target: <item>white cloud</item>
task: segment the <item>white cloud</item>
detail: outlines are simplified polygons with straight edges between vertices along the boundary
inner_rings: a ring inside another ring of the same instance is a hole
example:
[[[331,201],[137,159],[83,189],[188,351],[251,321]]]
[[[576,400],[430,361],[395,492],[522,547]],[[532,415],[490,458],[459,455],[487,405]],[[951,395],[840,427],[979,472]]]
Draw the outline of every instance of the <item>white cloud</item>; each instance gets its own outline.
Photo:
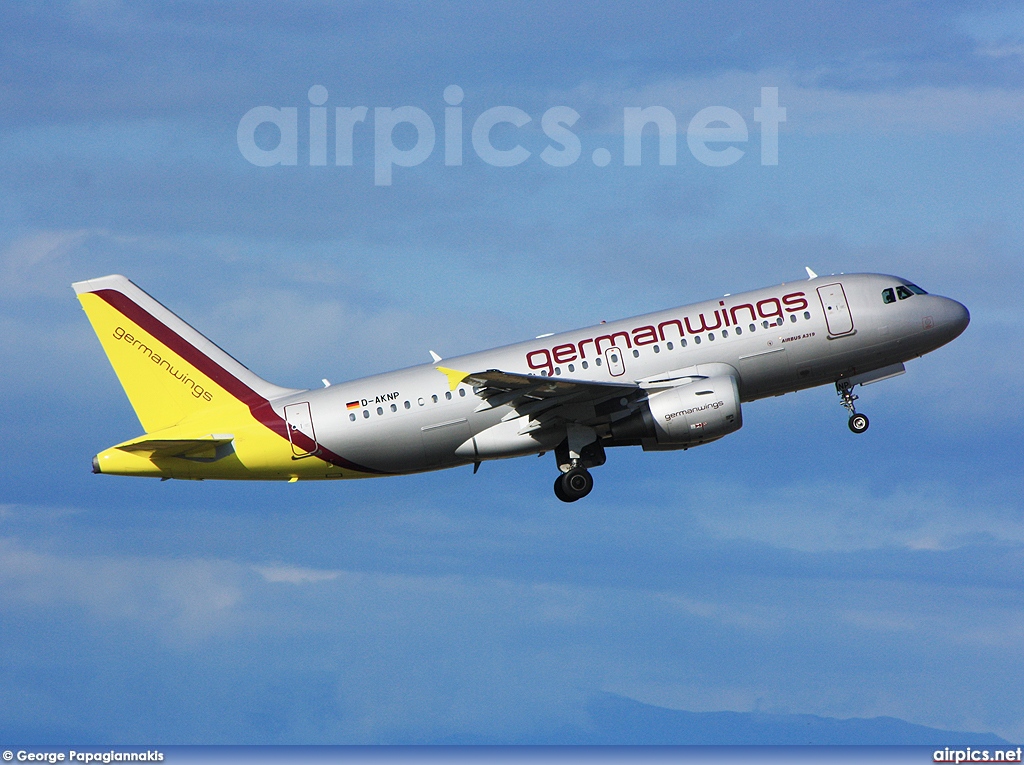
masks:
[[[26,607],[48,609],[84,608],[94,618],[105,624],[134,624],[137,628],[161,634],[172,643],[200,641],[235,625],[241,595],[238,567],[225,563],[196,560],[165,560],[141,558],[93,556],[89,557],[62,556],[34,551],[11,539],[0,539],[0,601],[8,608]]]
[[[790,486],[766,487],[708,480],[686,486],[686,500],[701,528],[718,539],[751,541],[804,552],[865,550],[898,547],[913,550],[949,550],[984,539],[1010,543],[1024,543],[1024,519],[1010,498],[1009,487],[990,486],[990,493],[928,481],[900,482],[880,491],[870,484],[846,475],[842,481],[821,479]]]
[[[0,293],[15,298],[24,298],[32,296],[56,297],[63,294],[70,295],[70,282],[67,278],[70,257],[91,237],[105,235],[103,231],[87,229],[69,230],[38,230],[15,239],[0,254],[2,269],[0,276]]]
[[[308,583],[315,583],[337,579],[343,572],[337,571],[319,570],[295,566],[290,566],[279,564],[264,566],[257,566],[253,568],[268,582],[275,583],[288,583],[297,585]]]

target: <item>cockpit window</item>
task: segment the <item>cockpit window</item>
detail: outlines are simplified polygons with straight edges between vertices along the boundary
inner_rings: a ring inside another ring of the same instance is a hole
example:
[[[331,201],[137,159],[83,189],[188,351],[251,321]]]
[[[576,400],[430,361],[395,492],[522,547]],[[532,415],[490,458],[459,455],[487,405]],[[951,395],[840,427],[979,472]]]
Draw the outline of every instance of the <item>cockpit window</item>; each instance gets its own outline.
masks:
[[[920,295],[924,295],[928,294],[925,290],[912,283],[906,283],[905,286],[908,289],[914,294]]]
[[[896,293],[900,300],[906,299],[912,297],[914,293],[913,293],[906,287],[901,285],[896,288]]]
[[[887,304],[896,302],[895,292],[893,288],[886,288],[882,292],[883,303]]]

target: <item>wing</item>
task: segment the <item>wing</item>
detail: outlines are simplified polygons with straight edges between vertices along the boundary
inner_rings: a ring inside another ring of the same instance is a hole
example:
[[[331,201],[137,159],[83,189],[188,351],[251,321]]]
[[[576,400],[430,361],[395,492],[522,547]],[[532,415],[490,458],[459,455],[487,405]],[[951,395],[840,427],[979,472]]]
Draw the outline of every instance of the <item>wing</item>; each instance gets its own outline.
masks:
[[[615,412],[629,413],[629,406],[644,394],[642,388],[634,383],[599,382],[538,376],[494,370],[468,373],[437,366],[438,371],[446,375],[452,388],[461,383],[471,384],[477,396],[484,399],[475,411],[479,412],[507,405],[514,409],[503,417],[503,421],[528,415],[538,426],[556,419],[587,424],[608,419]]]

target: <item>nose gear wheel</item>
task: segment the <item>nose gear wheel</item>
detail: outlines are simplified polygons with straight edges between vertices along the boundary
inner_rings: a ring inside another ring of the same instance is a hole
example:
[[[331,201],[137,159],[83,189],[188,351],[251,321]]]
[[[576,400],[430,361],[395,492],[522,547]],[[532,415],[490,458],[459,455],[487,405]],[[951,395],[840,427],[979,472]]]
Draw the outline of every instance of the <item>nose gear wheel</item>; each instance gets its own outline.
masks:
[[[850,417],[848,421],[848,425],[851,431],[858,434],[865,432],[868,428],[870,423],[867,416],[857,412],[854,403],[859,397],[853,394],[853,385],[847,380],[839,380],[835,383],[837,392],[841,400],[841,405],[850,412]]]

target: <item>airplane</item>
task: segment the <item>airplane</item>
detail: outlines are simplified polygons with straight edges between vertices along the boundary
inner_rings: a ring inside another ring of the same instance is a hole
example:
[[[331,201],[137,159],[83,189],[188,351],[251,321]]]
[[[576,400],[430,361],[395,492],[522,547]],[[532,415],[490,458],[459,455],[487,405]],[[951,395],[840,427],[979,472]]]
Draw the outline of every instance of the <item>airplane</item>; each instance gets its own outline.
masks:
[[[260,378],[126,278],[118,274],[72,284],[145,433],[100,452],[92,459],[93,473],[181,479],[304,480],[382,477],[473,465],[474,474],[484,461],[553,452],[558,471],[553,490],[560,501],[574,502],[589,494],[594,484],[590,469],[604,464],[609,447],[640,446],[645,451],[684,450],[715,441],[741,428],[743,403],[833,383],[854,434],[868,430],[869,419],[855,408],[854,388],[904,374],[906,362],[952,341],[969,326],[969,310],[953,299],[931,295],[905,278],[869,273],[820,277],[807,267],[808,279],[535,339],[445,360],[431,350],[432,363],[311,390],[280,387]]]

